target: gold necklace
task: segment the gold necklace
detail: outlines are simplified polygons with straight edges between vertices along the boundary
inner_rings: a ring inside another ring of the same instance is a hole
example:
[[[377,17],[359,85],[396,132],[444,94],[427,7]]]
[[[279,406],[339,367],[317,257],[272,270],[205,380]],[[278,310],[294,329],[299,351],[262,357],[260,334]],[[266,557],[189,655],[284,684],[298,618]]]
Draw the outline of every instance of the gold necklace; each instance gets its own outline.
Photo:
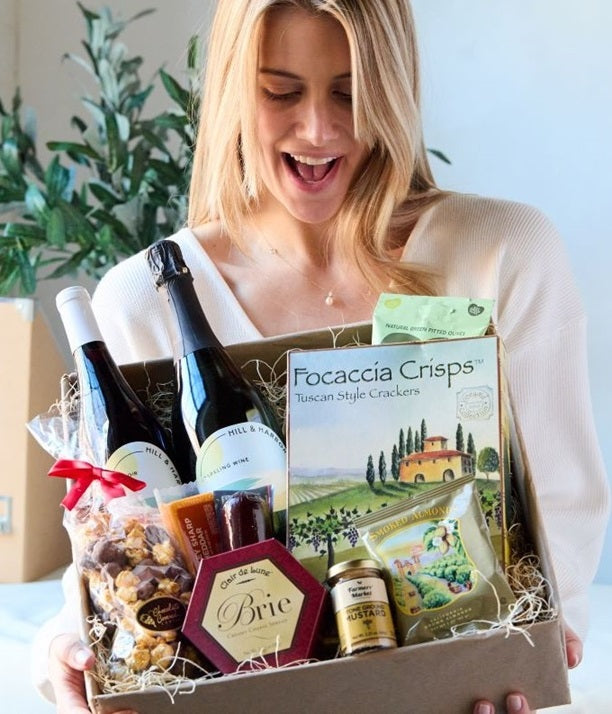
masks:
[[[277,257],[285,263],[290,268],[295,272],[301,275],[312,285],[325,294],[324,303],[327,307],[331,307],[335,305],[336,299],[333,289],[327,289],[316,282],[308,275],[294,265],[275,248],[271,245],[264,234],[257,230],[258,235],[262,238],[269,254]]]

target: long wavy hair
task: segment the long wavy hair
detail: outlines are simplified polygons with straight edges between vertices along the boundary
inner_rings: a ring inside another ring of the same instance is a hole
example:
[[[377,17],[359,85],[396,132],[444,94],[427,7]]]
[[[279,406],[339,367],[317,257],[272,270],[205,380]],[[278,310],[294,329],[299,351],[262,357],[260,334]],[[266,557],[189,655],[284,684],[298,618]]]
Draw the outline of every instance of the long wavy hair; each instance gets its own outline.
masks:
[[[241,240],[243,222],[256,206],[263,187],[258,169],[258,146],[255,115],[258,60],[264,18],[273,8],[292,7],[334,17],[344,28],[350,48],[351,60],[354,134],[371,150],[364,167],[356,178],[329,231],[328,239],[343,257],[353,262],[373,289],[384,290],[391,284],[397,292],[433,294],[435,278],[426,271],[389,257],[389,250],[405,243],[414,224],[423,211],[444,194],[435,185],[424,144],[420,108],[419,64],[413,16],[408,0],[219,0],[209,36],[206,68],[190,190],[188,224],[193,227],[217,219],[230,237],[244,250]]]

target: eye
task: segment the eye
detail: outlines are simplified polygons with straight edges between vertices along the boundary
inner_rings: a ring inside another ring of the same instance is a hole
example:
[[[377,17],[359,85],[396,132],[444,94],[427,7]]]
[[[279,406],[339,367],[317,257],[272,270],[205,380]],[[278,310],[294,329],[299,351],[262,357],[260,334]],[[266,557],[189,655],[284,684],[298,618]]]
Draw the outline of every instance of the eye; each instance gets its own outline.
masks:
[[[274,92],[263,87],[262,91],[265,98],[274,101],[290,101],[299,97],[299,91],[283,92]]]
[[[334,93],[337,98],[341,101],[350,104],[352,103],[352,93],[338,90],[337,89]]]

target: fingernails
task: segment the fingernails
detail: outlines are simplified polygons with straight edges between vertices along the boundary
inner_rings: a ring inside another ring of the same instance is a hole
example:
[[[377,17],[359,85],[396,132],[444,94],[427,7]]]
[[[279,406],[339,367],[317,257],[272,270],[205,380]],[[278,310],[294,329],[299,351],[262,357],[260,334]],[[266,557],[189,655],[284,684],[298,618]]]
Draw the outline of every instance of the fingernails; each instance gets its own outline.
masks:
[[[523,706],[523,702],[520,696],[515,695],[511,695],[507,697],[507,702],[508,711],[511,712],[518,713],[522,711]]]
[[[87,648],[79,647],[74,653],[74,660],[76,665],[81,666],[85,666],[88,662],[91,656],[90,652]]]
[[[475,714],[494,714],[494,710],[491,704],[487,703],[479,703],[476,708]]]

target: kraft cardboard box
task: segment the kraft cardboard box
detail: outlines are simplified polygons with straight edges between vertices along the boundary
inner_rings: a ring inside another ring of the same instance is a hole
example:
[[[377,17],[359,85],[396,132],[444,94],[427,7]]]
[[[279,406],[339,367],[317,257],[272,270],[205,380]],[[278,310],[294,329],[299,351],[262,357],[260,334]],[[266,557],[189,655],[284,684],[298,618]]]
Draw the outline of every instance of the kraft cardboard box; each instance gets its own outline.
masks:
[[[125,708],[160,714],[189,714],[207,711],[304,714],[319,710],[369,714],[373,711],[405,711],[408,705],[412,714],[471,714],[475,699],[488,698],[502,711],[504,698],[509,691],[519,690],[525,693],[532,707],[539,709],[570,702],[566,659],[556,586],[545,536],[527,469],[521,496],[535,548],[540,558],[542,571],[550,584],[550,599],[553,611],[549,619],[530,625],[525,632],[496,631],[302,665],[220,677],[181,686],[169,694],[159,688],[121,694],[102,694],[92,677],[87,677],[88,698],[93,712],[107,714]],[[345,329],[341,334],[323,331],[237,346],[230,349],[233,357],[252,376],[262,371],[262,364],[275,365],[278,372],[288,349],[322,348],[369,342],[369,326],[361,325],[354,330]],[[173,378],[172,363],[164,361],[141,365],[127,365],[124,371],[131,383],[145,394],[154,393],[156,384],[167,385]],[[88,614],[86,598],[84,598],[84,617]]]
[[[70,544],[62,523],[62,510],[59,504],[65,493],[65,482],[47,477],[47,473],[53,462],[52,458],[41,448],[27,430],[26,425],[37,414],[45,412],[57,398],[59,377],[65,369],[65,365],[48,328],[33,299],[0,299],[0,326],[3,342],[0,378],[0,582],[24,582],[37,579],[70,562]]]

